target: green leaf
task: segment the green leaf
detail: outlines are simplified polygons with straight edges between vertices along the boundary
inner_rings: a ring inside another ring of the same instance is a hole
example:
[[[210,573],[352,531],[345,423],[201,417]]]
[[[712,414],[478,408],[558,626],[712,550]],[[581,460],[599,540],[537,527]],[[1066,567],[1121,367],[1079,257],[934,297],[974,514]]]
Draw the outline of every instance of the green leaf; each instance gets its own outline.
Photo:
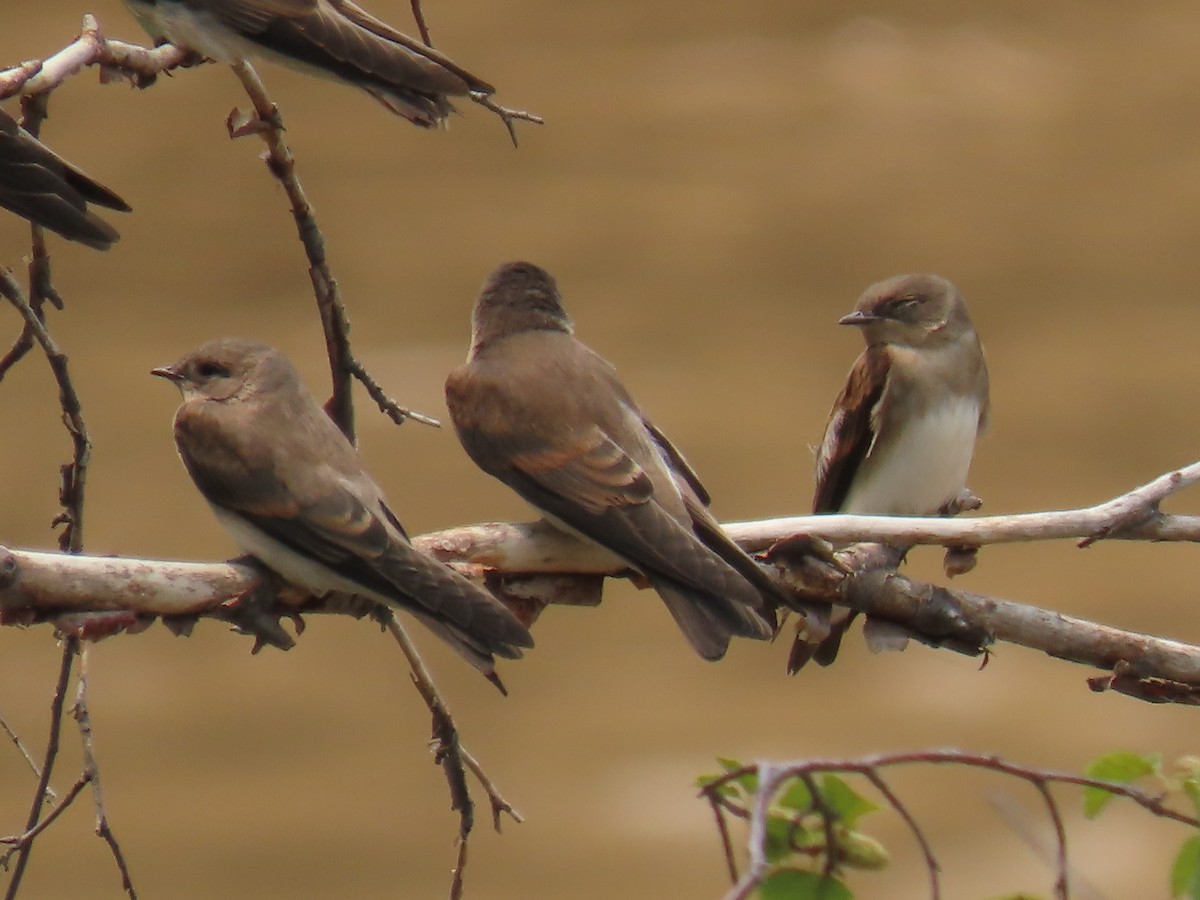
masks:
[[[760,884],[759,891],[760,900],[853,900],[853,895],[846,885],[836,879],[824,877],[814,872],[794,870],[780,870],[773,873]]]
[[[800,778],[792,779],[786,790],[781,793],[776,801],[776,805],[782,810],[796,814],[800,814],[810,810],[812,803],[811,793],[806,785]]]
[[[765,831],[766,835],[764,851],[767,860],[773,863],[781,863],[793,854],[789,841],[789,837],[801,833],[798,829],[794,829],[791,819],[775,815],[771,815],[767,818]]]
[[[1192,802],[1197,816],[1200,816],[1200,782],[1194,778],[1190,777],[1181,782],[1182,789]]]
[[[1091,777],[1126,784],[1140,777],[1159,773],[1161,769],[1161,756],[1157,754],[1141,755],[1124,751],[1116,751],[1102,756],[1092,761],[1085,770],[1086,774]],[[1088,787],[1084,789],[1084,809],[1086,817],[1093,818],[1115,797],[1112,793],[1099,788]]]
[[[749,794],[753,794],[757,790],[758,784],[758,777],[756,772],[750,772],[737,777],[734,782]],[[736,771],[745,767],[745,764],[738,760],[729,758],[718,758],[718,763],[727,774]]]
[[[826,775],[821,778],[820,790],[825,803],[838,815],[840,822],[852,829],[859,818],[867,813],[875,811],[878,807],[852,789],[847,782],[834,775]]]
[[[748,794],[753,794],[757,787],[758,781],[756,773],[748,773],[725,783],[716,791],[723,797],[733,797],[739,792],[739,788]],[[744,767],[743,763],[734,759],[718,757],[717,761],[724,772],[717,774],[706,774],[698,776],[695,783],[698,788],[704,789],[727,775]]]
[[[711,785],[725,777],[725,773],[719,773],[715,774],[706,774],[698,776],[695,781],[696,788],[707,789]],[[720,796],[729,797],[734,795],[737,791],[737,786],[733,783],[725,783],[715,790]]]
[[[1171,872],[1171,897],[1178,897],[1182,895],[1192,900],[1200,900],[1200,835],[1192,835],[1181,847],[1172,865]]]

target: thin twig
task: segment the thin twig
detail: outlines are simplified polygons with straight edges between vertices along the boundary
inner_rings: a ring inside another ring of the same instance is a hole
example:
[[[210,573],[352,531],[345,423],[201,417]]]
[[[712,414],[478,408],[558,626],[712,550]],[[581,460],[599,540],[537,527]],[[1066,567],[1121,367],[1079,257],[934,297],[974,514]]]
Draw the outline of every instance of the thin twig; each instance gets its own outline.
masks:
[[[398,424],[409,418],[428,424],[438,425],[437,420],[409,410],[389,398],[352,353],[349,337],[350,325],[337,282],[327,262],[324,237],[317,223],[314,210],[297,175],[294,157],[284,138],[284,126],[278,108],[270,98],[260,78],[249,63],[239,62],[232,66],[253,104],[257,119],[252,123],[230,124],[231,135],[258,133],[266,143],[268,168],[283,187],[290,201],[298,233],[309,264],[309,272],[323,329],[332,382],[332,395],[325,409],[351,441],[355,439],[354,413],[351,389],[353,379],[359,379],[382,411]]]
[[[527,121],[537,124],[545,124],[542,117],[527,111],[509,108],[496,103],[489,92],[481,90],[470,90],[468,95],[472,101],[482,106],[500,117],[509,135],[514,147],[518,147],[518,140],[514,125],[514,121]],[[411,8],[423,43],[428,47],[433,48],[430,32],[419,0],[411,0]]]
[[[34,759],[17,734],[4,717],[0,714],[0,729],[5,732],[29,765],[35,777],[40,778],[41,770]],[[56,793],[47,786],[46,795],[46,802],[53,807],[58,799]]]
[[[355,440],[354,414],[351,393],[349,323],[336,280],[328,266],[324,238],[316,221],[312,205],[296,173],[295,160],[284,138],[284,127],[280,113],[253,67],[246,61],[237,61],[231,66],[254,106],[256,121],[237,125],[230,119],[231,137],[254,132],[261,136],[267,147],[266,159],[269,170],[282,186],[290,202],[297,230],[309,264],[309,272],[323,328],[332,381],[332,395],[326,406],[327,412],[351,442]]]
[[[939,865],[926,838],[915,819],[888,785],[879,770],[899,765],[919,764],[934,765],[956,765],[993,771],[1029,782],[1041,793],[1058,836],[1059,849],[1055,893],[1060,899],[1068,896],[1068,865],[1065,828],[1058,808],[1049,790],[1050,784],[1065,784],[1096,789],[1130,800],[1157,817],[1175,821],[1193,828],[1200,828],[1200,818],[1179,811],[1166,804],[1165,797],[1152,795],[1129,785],[1065,772],[1041,769],[1008,762],[995,755],[970,753],[950,748],[877,754],[855,759],[816,759],[750,764],[727,771],[705,784],[700,793],[711,803],[715,802],[724,786],[739,781],[749,775],[757,775],[758,781],[748,847],[752,862],[752,870],[759,869],[755,879],[749,871],[727,896],[727,900],[742,897],[767,874],[765,861],[764,826],[756,828],[756,818],[786,780],[810,776],[815,773],[852,773],[866,778],[904,820],[920,846],[931,880],[931,898],[940,899]]]
[[[930,878],[930,892],[931,900],[938,900],[941,896],[940,874],[941,868],[933,852],[932,847],[913,815],[890,787],[877,772],[871,769],[864,774],[902,819],[912,834],[920,849]]]
[[[3,357],[0,357],[0,382],[4,379],[10,369],[23,358],[33,348],[33,335],[32,330],[27,324],[23,324],[22,329],[20,333]]]
[[[0,843],[12,845],[0,858],[0,868],[6,868],[8,860],[20,847],[26,844],[51,825],[71,804],[92,779],[92,773],[85,771],[77,779],[73,786],[68,790],[61,803],[55,806],[45,819],[41,820],[37,826],[20,835],[0,837]]]
[[[737,884],[739,876],[730,833],[723,811],[724,802],[722,797],[715,794],[704,794],[714,815],[731,884]]]
[[[1057,876],[1055,886],[1055,896],[1060,900],[1068,900],[1069,894],[1069,877],[1066,830],[1058,806],[1051,793],[1046,781],[1042,779],[1037,779],[1032,782],[1045,802],[1048,814],[1054,827],[1057,841]]]
[[[825,856],[822,875],[827,878],[832,877],[838,868],[840,849],[835,832],[836,812],[830,808],[811,773],[805,772],[799,776],[809,792],[812,808],[821,819],[825,844]]]
[[[456,858],[452,873],[452,878],[448,896],[450,900],[461,900],[465,887],[464,880],[468,854],[468,842],[464,839],[459,839]]]
[[[72,666],[79,649],[79,641],[73,638],[69,638],[62,643],[62,656],[59,675],[51,704],[51,714],[45,759],[25,828],[25,833],[33,832],[39,822],[42,808],[58,751],[62,725],[62,715]],[[13,874],[5,894],[5,900],[13,900],[17,895],[34,843],[35,834],[20,845]]]
[[[467,786],[459,736],[450,714],[433,681],[432,676],[415,646],[393,612],[387,611],[384,626],[397,642],[409,663],[413,682],[432,715],[432,738],[435,760],[442,768],[448,784],[451,798],[451,809],[460,815],[459,846],[450,892],[450,900],[459,900],[462,895],[468,838],[473,826],[474,805]]]
[[[525,110],[514,109],[500,105],[493,100],[491,94],[484,91],[473,90],[468,93],[471,100],[496,114],[500,117],[508,132],[514,148],[519,145],[514,123],[518,121],[526,121],[536,124],[544,124],[543,117]]]
[[[94,738],[87,701],[89,648],[85,643],[82,649],[75,702],[72,711],[79,730],[82,742],[85,773],[90,774],[95,812],[95,831],[108,845],[122,878],[122,886],[131,900],[136,900],[137,896],[125,858],[110,825],[105,807],[98,763],[95,753]]]
[[[64,424],[71,436],[73,447],[72,461],[61,469],[62,484],[60,490],[60,501],[64,510],[52,523],[66,525],[59,536],[60,549],[74,553],[82,550],[83,532],[83,502],[87,468],[90,457],[91,446],[82,416],[82,406],[70,377],[68,359],[50,336],[38,314],[26,300],[10,269],[0,269],[0,292],[24,317],[26,324],[43,349],[57,383]]]
[[[768,872],[769,864],[766,851],[767,825],[769,818],[771,800],[777,792],[783,780],[790,776],[785,775],[772,763],[760,762],[754,768],[758,778],[758,785],[750,818],[750,833],[748,847],[749,858],[746,871],[725,896],[725,900],[745,900],[755,888],[759,886]],[[721,779],[722,784],[727,779]]]
[[[396,424],[401,425],[407,420],[411,419],[417,422],[435,427],[441,427],[440,421],[430,416],[412,410],[399,404],[388,396],[357,359],[350,355],[347,363],[351,374],[365,387],[371,399],[375,401],[380,410]]]
[[[394,614],[387,610],[384,626],[397,642],[409,663],[413,682],[432,715],[432,739],[435,750],[435,761],[442,766],[450,790],[452,810],[460,813],[459,847],[450,894],[451,900],[458,900],[462,895],[468,838],[474,823],[474,806],[466,781],[467,769],[474,774],[488,795],[491,804],[494,826],[499,832],[501,813],[507,813],[517,822],[524,821],[519,813],[501,795],[478,761],[464,747],[451,715],[415,645]]]
[[[1037,823],[1031,821],[1027,810],[1008,792],[994,791],[988,795],[989,802],[1001,819],[1030,850],[1034,855],[1056,871],[1065,861],[1064,851],[1065,842],[1048,838],[1036,827]],[[1104,900],[1104,891],[1088,880],[1086,873],[1066,862],[1068,870],[1071,896],[1087,900]]]
[[[428,46],[433,48],[433,45],[428,27],[421,7],[420,0],[411,0],[411,6],[414,18],[419,30],[422,42]]]
[[[500,793],[498,789],[481,765],[468,750],[459,743],[459,751],[464,765],[477,779],[487,795],[491,808],[494,828],[497,832],[501,832],[502,816],[506,814],[518,823],[524,822],[524,818]]]

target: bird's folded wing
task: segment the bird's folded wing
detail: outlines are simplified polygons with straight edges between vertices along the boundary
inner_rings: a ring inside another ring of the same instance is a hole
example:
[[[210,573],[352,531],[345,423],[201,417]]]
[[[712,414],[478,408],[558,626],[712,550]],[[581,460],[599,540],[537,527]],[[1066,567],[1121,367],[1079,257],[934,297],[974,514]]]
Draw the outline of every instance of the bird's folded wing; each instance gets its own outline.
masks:
[[[443,56],[380,21],[353,4],[328,0],[209,0],[203,5],[222,23],[252,38],[264,47],[318,67],[351,70],[415,90],[435,93],[464,94],[471,88],[493,93],[491,86],[460,69]]]
[[[663,432],[647,419],[643,417],[642,421],[667,459],[670,467],[678,479],[688,486],[702,505],[707,507],[711,502],[711,497],[701,482],[698,475],[683,455],[670,441]]]
[[[883,350],[871,347],[860,356],[851,371],[846,384],[834,405],[817,458],[813,512],[818,514],[838,512],[845,501],[858,469],[872,448],[877,431],[877,412],[887,381],[888,360]]]
[[[28,219],[70,238],[95,246],[107,246],[117,239],[117,231],[87,210],[88,201],[123,212],[131,208],[115,193],[92,179],[22,129],[14,119],[0,112],[0,205]]]

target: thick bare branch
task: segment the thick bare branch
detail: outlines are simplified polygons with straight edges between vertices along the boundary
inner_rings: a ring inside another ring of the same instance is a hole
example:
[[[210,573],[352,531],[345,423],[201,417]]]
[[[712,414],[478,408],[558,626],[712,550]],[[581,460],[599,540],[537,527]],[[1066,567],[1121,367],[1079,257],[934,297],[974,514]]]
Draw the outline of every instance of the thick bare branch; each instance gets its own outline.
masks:
[[[1033,606],[934,585],[902,576],[868,547],[858,545],[840,553],[837,566],[806,553],[775,564],[782,581],[808,598],[857,609],[898,626],[927,642],[974,654],[994,641],[1012,642],[1108,672],[1090,683],[1094,690],[1114,689],[1150,701],[1195,703],[1200,695],[1200,647],[1103,625]],[[174,616],[219,615],[224,602],[253,587],[260,576],[247,566],[75,557],[0,548],[0,614],[4,621],[31,622],[70,612],[109,610],[132,621],[135,614]],[[1024,539],[1111,537],[1196,540],[1155,510],[1163,497],[1200,478],[1200,463],[1166,475],[1117,499],[1088,509],[964,521],[833,516],[736,523],[725,528],[746,549],[786,545],[800,523],[813,535],[828,536],[825,524],[855,520],[855,538],[963,543],[1016,539],[1012,519],[1041,522]],[[519,596],[543,602],[594,603],[591,590],[571,590],[575,581],[628,574],[617,557],[541,523],[471,525],[415,538],[418,549],[459,568],[468,576],[521,584]],[[298,594],[280,599],[306,611],[345,611]],[[536,590],[546,580],[548,591]]]
[[[152,49],[133,44],[103,39],[94,16],[85,15],[82,32],[75,41],[45,60],[30,60],[10,69],[0,71],[0,100],[17,94],[32,95],[50,92],[86,66],[97,65],[102,67],[102,79],[118,75],[128,77],[140,86],[150,84],[157,75],[183,65],[191,59],[187,52],[168,44]]]
[[[834,542],[867,541],[968,546],[1074,538],[1087,546],[1099,539],[1114,539],[1200,542],[1200,516],[1169,515],[1159,512],[1159,504],[1170,495],[1200,480],[1200,461],[1165,474],[1125,494],[1094,506],[1078,509],[974,518],[920,518],[836,515],[781,518],[729,524],[725,528],[746,550],[761,551],[787,535],[818,536]]]

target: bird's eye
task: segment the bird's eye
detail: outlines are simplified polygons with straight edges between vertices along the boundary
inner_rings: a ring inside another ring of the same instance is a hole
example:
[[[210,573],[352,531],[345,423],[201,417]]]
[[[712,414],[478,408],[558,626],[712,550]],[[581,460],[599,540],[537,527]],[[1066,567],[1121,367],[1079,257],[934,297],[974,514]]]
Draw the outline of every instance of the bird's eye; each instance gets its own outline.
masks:
[[[220,365],[212,361],[202,361],[197,364],[196,371],[199,376],[206,379],[221,376],[228,375],[227,371]]]

